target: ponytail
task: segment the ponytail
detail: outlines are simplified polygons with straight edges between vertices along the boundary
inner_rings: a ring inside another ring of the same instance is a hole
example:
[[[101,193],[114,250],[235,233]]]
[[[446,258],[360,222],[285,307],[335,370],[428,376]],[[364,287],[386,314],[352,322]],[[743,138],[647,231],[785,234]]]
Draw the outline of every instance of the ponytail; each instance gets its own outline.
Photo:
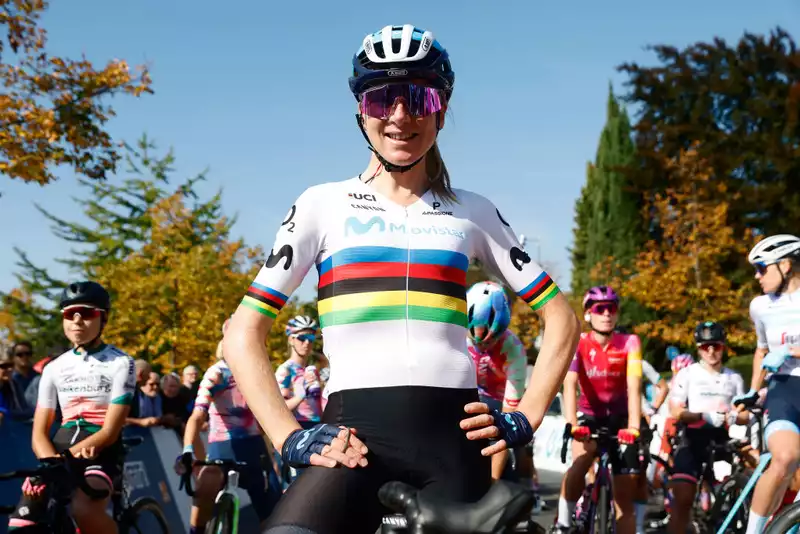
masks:
[[[449,174],[438,147],[438,143],[434,142],[433,146],[429,149],[425,159],[425,167],[426,173],[430,182],[430,188],[435,195],[446,202],[456,202],[456,196],[451,187]]]

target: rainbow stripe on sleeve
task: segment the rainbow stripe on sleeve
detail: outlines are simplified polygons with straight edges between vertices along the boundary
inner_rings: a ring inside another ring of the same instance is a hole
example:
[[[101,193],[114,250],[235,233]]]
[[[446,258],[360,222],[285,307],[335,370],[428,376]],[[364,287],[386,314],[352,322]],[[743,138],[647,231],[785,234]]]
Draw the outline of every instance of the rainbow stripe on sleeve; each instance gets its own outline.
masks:
[[[546,272],[542,272],[534,281],[517,294],[535,311],[539,309],[554,297],[559,291],[558,287],[552,280]]]
[[[253,281],[241,303],[242,305],[272,318],[276,317],[288,299],[287,296],[278,291]]]

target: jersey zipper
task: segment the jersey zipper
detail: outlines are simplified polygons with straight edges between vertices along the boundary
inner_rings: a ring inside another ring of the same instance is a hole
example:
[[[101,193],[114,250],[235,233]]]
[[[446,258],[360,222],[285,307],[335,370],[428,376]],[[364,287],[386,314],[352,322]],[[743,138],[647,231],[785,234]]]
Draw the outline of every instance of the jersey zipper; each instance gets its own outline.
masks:
[[[410,278],[411,246],[411,233],[408,229],[410,224],[408,207],[404,207],[404,212],[405,218],[404,225],[406,229],[406,246],[407,250],[406,269],[406,278],[405,282],[406,288],[405,294],[406,298],[406,310],[405,331],[406,353],[409,371],[411,375],[411,368],[416,367],[417,361],[416,357],[411,349],[409,326],[410,320],[410,305],[409,294],[410,286],[409,282]]]

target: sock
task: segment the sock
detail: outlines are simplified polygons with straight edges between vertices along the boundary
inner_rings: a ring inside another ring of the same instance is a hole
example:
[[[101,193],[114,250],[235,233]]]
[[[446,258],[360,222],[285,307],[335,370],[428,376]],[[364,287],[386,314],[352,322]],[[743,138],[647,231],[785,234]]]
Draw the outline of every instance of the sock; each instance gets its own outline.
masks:
[[[747,528],[745,534],[762,534],[766,526],[767,518],[763,517],[757,514],[751,509],[749,513]]]
[[[636,523],[636,534],[643,534],[645,529],[644,530],[644,525],[646,516],[647,508],[647,502],[642,502],[636,501],[634,504]]]
[[[560,497],[558,507],[558,525],[567,528],[571,527],[571,522],[574,511],[576,506],[576,502],[567,501],[564,497]]]
[[[188,534],[200,534],[200,533],[197,527],[193,526],[190,525],[189,529]]]

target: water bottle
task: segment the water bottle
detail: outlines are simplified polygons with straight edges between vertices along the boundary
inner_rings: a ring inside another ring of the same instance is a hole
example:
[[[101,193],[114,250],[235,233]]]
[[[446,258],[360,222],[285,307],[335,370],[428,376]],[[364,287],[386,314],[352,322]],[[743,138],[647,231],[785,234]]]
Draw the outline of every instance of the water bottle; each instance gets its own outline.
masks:
[[[315,365],[310,365],[305,368],[305,374],[313,374],[314,378],[312,381],[306,381],[306,392],[309,397],[320,397],[322,392],[320,380],[318,372]]]

